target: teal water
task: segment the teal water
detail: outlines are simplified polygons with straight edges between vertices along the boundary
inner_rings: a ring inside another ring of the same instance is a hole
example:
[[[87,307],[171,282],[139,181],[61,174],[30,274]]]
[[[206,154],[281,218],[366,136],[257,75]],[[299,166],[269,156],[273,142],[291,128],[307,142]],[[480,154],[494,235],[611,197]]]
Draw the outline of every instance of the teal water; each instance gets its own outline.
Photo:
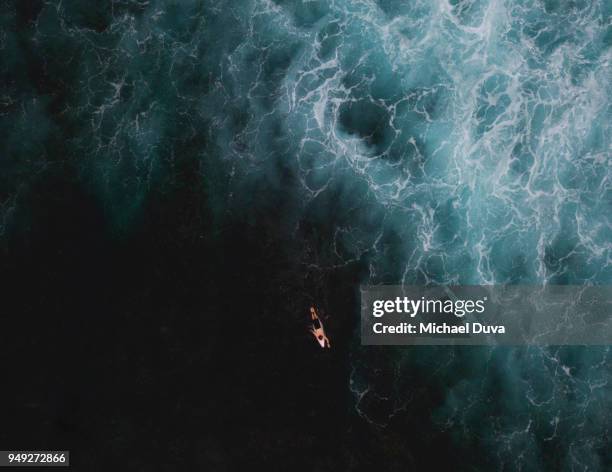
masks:
[[[360,260],[367,265],[366,283],[409,283],[499,284],[503,283],[608,284],[612,281],[611,175],[612,5],[608,2],[437,1],[405,2],[260,2],[244,7],[226,27],[225,52],[215,104],[235,106],[238,119],[219,123],[219,146],[245,180],[277,185],[279,161],[299,177],[294,189],[302,199],[297,211],[333,225],[326,242],[318,244],[314,263],[324,272]],[[444,398],[432,417],[437,428],[451,432],[457,443],[468,450],[477,447],[489,467],[512,470],[604,470],[610,466],[611,354],[609,348],[490,349],[400,349],[382,356],[363,349],[354,355],[351,383],[357,413],[383,430],[434,389],[442,390]],[[381,371],[391,377],[381,382]],[[227,124],[235,127],[228,137]]]
[[[321,275],[359,262],[364,268],[360,283],[501,284],[505,283],[612,284],[612,172],[612,4],[608,1],[441,1],[250,1],[114,2],[110,9],[67,0],[40,4],[22,31],[9,26],[26,13],[7,8],[3,13],[1,98],[4,151],[1,165],[2,229],[12,225],[19,212],[19,195],[38,172],[68,160],[97,196],[118,232],[129,232],[148,193],[180,183],[184,155],[195,156],[215,222],[238,208],[247,219],[252,208],[280,204],[282,219],[272,224],[306,249],[295,254],[305,269]],[[611,467],[612,375],[610,348],[483,349],[399,349],[375,356],[360,346],[355,332],[350,387],[354,412],[377,428],[387,428],[399,412],[409,413],[411,404],[434,388],[442,397],[431,414],[432,428],[450,433],[458,448],[481,451],[481,461],[500,470],[605,470]],[[24,64],[32,56],[38,58],[53,82],[39,84]],[[57,154],[49,157],[46,145],[53,141]],[[316,235],[303,229],[306,225],[322,228]],[[382,383],[377,376],[381,369],[390,376]],[[280,193],[282,201],[262,201]]]

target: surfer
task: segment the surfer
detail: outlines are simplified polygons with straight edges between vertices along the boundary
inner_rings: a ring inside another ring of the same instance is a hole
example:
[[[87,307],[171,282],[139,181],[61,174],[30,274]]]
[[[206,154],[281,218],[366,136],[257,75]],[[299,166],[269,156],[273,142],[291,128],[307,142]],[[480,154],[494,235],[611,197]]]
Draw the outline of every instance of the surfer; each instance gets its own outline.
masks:
[[[311,326],[310,331],[316,339],[319,344],[322,348],[330,348],[331,346],[329,340],[326,335],[324,329],[323,325],[314,307],[310,307],[310,314],[312,322]]]

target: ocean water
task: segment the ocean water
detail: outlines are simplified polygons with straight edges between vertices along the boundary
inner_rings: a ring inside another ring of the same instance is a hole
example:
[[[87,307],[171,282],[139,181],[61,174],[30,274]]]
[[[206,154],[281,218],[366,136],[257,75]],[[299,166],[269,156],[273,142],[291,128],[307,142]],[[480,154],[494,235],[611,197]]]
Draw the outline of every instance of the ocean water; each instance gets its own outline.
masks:
[[[437,0],[217,1],[116,1],[112,6],[65,0],[3,10],[1,118],[5,156],[2,161],[2,231],[21,223],[19,195],[38,172],[69,161],[81,181],[97,196],[117,233],[130,232],[149,193],[179,185],[186,155],[197,161],[199,184],[205,191],[213,225],[221,226],[229,214],[258,219],[262,209],[275,206],[279,219],[268,223],[288,240],[287,249],[303,271],[316,280],[356,264],[361,268],[358,283],[457,284],[612,284],[612,100],[612,3],[608,1]],[[465,458],[465,469],[484,467],[500,470],[607,470],[612,467],[610,435],[612,420],[612,355],[609,348],[422,348],[377,350],[361,348],[357,330],[351,337],[350,374],[346,379],[351,411],[377,430],[397,427],[397,421],[411,422],[411,408],[435,394],[428,428],[448,433],[457,451],[478,451],[478,458]],[[33,60],[48,79],[40,84],[24,64]]]
[[[217,142],[241,179],[278,186],[283,177],[278,168],[289,169],[298,181],[291,190],[300,196],[295,225],[298,233],[302,216],[331,225],[324,242],[306,242],[317,246],[306,254],[304,264],[324,272],[361,260],[367,267],[362,283],[501,284],[505,283],[608,284],[612,281],[611,174],[612,6],[609,2],[531,1],[386,1],[270,2],[250,3],[237,9],[222,38],[226,54],[221,61],[215,106],[236,108],[239,118],[231,123],[220,114]],[[611,348],[553,348],[397,349],[393,354],[375,355],[368,349],[356,350],[350,382],[357,413],[383,430],[435,388],[445,398],[432,414],[436,427],[451,432],[457,443],[468,450],[478,445],[487,466],[502,470],[603,470],[610,467]],[[391,377],[381,382],[381,370]]]

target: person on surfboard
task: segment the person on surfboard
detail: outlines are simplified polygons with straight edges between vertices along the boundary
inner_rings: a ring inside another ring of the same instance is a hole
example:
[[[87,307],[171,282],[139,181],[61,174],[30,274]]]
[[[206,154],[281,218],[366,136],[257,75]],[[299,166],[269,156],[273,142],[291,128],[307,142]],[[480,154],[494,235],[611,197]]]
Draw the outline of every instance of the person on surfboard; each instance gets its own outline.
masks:
[[[322,348],[330,348],[331,346],[329,340],[326,335],[323,325],[314,307],[310,307],[310,314],[312,323],[310,331],[313,335],[321,347]]]

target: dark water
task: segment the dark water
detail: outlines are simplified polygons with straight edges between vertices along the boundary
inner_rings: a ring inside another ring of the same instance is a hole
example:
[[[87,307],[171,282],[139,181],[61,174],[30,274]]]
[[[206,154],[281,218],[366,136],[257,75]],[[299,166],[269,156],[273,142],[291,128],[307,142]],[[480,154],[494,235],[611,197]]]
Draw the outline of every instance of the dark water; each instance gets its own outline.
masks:
[[[610,348],[361,348],[358,333],[358,288],[360,283],[541,283],[608,284],[612,281],[610,156],[612,7],[609,2],[394,1],[82,2],[5,1],[0,7],[0,238],[3,309],[0,336],[3,379],[0,448],[70,448],[75,470],[239,470],[261,464],[272,470],[609,470],[612,393]],[[307,332],[308,306],[320,307],[334,349],[322,352]]]

